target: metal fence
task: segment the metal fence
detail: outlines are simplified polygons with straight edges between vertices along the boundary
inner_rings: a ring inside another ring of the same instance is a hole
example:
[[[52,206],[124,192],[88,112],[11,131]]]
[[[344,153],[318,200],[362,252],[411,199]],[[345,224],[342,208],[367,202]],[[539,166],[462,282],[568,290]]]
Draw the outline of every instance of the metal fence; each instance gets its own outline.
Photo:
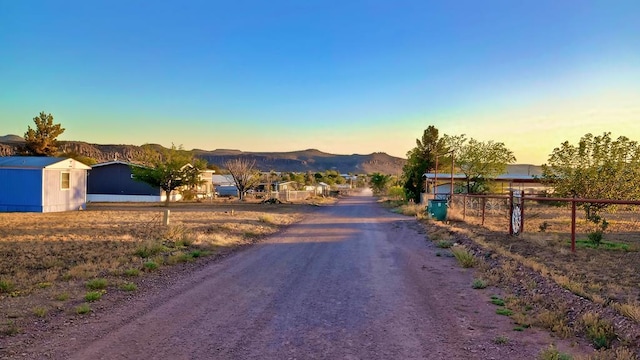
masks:
[[[571,250],[575,252],[577,234],[586,234],[593,230],[594,223],[587,220],[579,206],[586,204],[606,204],[610,207],[603,211],[602,215],[607,218],[611,225],[607,231],[620,238],[640,240],[640,215],[638,211],[640,201],[601,199],[563,198],[556,198],[527,195],[521,192],[514,191],[507,195],[480,195],[456,194],[449,200],[449,220],[459,217],[464,221],[474,221],[493,230],[504,231],[516,236],[526,232],[550,232],[565,233],[571,236]]]

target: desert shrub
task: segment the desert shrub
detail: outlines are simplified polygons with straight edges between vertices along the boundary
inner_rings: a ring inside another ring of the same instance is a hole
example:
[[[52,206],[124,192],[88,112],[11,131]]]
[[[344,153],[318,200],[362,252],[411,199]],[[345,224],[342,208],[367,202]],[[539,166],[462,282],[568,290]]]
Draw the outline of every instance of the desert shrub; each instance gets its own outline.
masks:
[[[555,346],[551,345],[546,349],[541,351],[538,355],[536,359],[539,360],[571,360],[572,358],[570,355],[562,353],[561,353]]]
[[[123,274],[129,277],[134,277],[139,275],[140,274],[140,270],[136,268],[129,268],[131,269],[126,269]]]
[[[0,325],[0,335],[11,336],[18,334],[20,330],[15,322],[10,320],[5,323]]]
[[[55,300],[60,301],[65,301],[69,299],[70,297],[69,293],[65,292],[58,294],[54,297]]]
[[[567,320],[563,313],[559,311],[545,310],[538,314],[535,320],[535,324],[543,328],[546,328],[557,334],[562,338],[567,338],[573,335],[573,331],[571,327],[567,325]]]
[[[137,290],[137,285],[133,283],[129,282],[127,283],[121,284],[119,288],[122,290],[127,291],[133,291]]]
[[[508,343],[509,342],[509,338],[503,335],[499,335],[493,339],[493,342],[498,345],[503,345]]]
[[[88,304],[84,303],[76,307],[75,310],[76,314],[82,315],[85,314],[89,313],[91,310],[90,306]]]
[[[501,298],[495,295],[494,294],[491,298],[490,302],[495,305],[500,306],[505,306],[505,301]]]
[[[500,308],[496,309],[496,314],[505,316],[509,316],[513,315],[513,311],[507,308]]]
[[[487,287],[487,283],[485,280],[481,279],[474,279],[472,286],[473,289],[483,289]]]
[[[91,291],[86,293],[84,299],[89,302],[100,300],[103,294],[103,292],[101,291]]]
[[[159,266],[156,262],[152,261],[148,261],[143,264],[143,265],[145,269],[151,271],[157,269]]]
[[[32,313],[36,316],[41,318],[46,316],[47,312],[47,308],[41,306],[37,306],[32,309]]]
[[[586,335],[592,342],[596,349],[605,348],[609,348],[612,342],[616,337],[613,325],[610,321],[601,318],[599,314],[590,312],[583,315],[580,322],[584,328]]]
[[[11,281],[7,280],[0,280],[0,293],[10,293],[14,290],[15,286]]]
[[[596,230],[589,232],[587,235],[588,240],[596,247],[600,246],[601,243],[604,237],[604,233],[607,229],[609,225],[606,219],[602,218],[598,215],[594,215],[589,219],[596,224]]]
[[[155,240],[150,240],[142,243],[135,249],[134,255],[138,256],[141,258],[148,258],[168,250],[161,241]]]
[[[103,278],[98,278],[90,280],[85,284],[85,285],[87,289],[94,290],[98,290],[105,289],[107,286],[107,280]]]
[[[459,245],[451,248],[452,253],[460,265],[464,268],[469,268],[473,267],[476,263],[476,259],[474,255],[467,249],[463,246]]]
[[[640,322],[640,303],[636,302],[631,303],[622,303],[624,304],[617,303],[613,303],[612,306],[614,309],[623,315],[637,322]]]

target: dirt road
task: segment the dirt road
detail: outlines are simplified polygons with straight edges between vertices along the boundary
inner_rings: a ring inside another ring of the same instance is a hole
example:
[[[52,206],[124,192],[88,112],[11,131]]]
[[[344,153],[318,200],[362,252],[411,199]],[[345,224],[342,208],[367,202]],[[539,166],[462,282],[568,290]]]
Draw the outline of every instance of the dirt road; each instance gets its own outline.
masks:
[[[436,255],[437,249],[425,241],[425,234],[415,219],[392,214],[378,206],[370,195],[365,194],[344,199],[335,206],[321,208],[302,222],[259,244],[201,268],[188,276],[172,282],[165,288],[156,289],[83,325],[61,328],[42,344],[36,357],[83,359],[446,359],[530,359],[552,342],[545,333],[530,329],[524,333],[514,332],[508,318],[495,314],[495,307],[487,302],[496,289],[471,290],[472,273],[457,266],[452,258]]]

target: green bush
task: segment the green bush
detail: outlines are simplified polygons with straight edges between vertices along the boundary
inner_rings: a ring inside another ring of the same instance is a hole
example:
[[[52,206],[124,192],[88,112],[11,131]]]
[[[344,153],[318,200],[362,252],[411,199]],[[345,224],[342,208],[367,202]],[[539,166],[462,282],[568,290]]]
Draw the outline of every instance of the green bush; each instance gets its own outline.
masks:
[[[462,246],[455,246],[450,249],[452,253],[460,265],[464,268],[469,268],[474,267],[476,263],[476,259],[474,255],[468,250]]]
[[[107,286],[107,280],[103,278],[98,278],[90,280],[89,280],[85,285],[87,289],[94,290],[101,290],[106,288]]]
[[[101,291],[91,291],[86,293],[84,298],[87,302],[91,302],[95,301],[100,300],[103,294]]]

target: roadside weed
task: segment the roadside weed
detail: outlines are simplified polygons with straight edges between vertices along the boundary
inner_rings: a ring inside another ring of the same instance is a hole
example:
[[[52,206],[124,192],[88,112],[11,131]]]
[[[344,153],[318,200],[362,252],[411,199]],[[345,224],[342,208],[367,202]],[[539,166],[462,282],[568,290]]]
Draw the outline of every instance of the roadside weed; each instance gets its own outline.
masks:
[[[14,321],[7,321],[7,322],[1,325],[0,326],[0,335],[11,336],[18,334],[20,330]]]
[[[15,286],[11,281],[7,280],[0,280],[0,293],[10,293],[14,290]]]
[[[143,265],[145,269],[150,271],[154,270],[158,268],[158,264],[156,262],[152,261],[148,261],[143,264]]]
[[[91,302],[95,301],[100,300],[103,294],[103,292],[101,291],[91,291],[86,293],[84,298],[87,302]]]
[[[136,268],[129,268],[131,269],[127,269],[124,271],[124,275],[130,277],[134,277],[139,276],[140,272],[140,270]]]
[[[47,309],[44,307],[38,306],[32,309],[32,313],[38,317],[45,317],[47,313]]]
[[[500,306],[505,306],[505,301],[499,297],[495,295],[494,294],[491,298],[490,302],[495,305]]]
[[[75,310],[76,314],[82,315],[85,314],[89,313],[91,310],[90,306],[86,303],[85,303],[76,307]]]
[[[499,308],[497,309],[496,310],[496,314],[505,316],[509,316],[513,315],[513,311],[509,309],[505,308]]]
[[[137,290],[137,285],[134,283],[128,282],[123,284],[118,287],[122,290],[127,291],[133,291]]]
[[[454,246],[450,249],[452,253],[460,265],[464,268],[469,268],[473,267],[476,263],[476,259],[474,255],[467,249],[463,246]]]
[[[487,287],[488,285],[486,281],[482,279],[474,279],[472,286],[473,289],[483,289]]]
[[[55,300],[60,301],[65,301],[69,299],[70,295],[68,293],[64,292],[63,293],[57,294],[54,298]]]
[[[502,335],[495,337],[493,340],[494,343],[500,345],[506,344],[509,342],[509,338],[503,335]]]
[[[107,280],[103,278],[98,278],[90,280],[89,279],[85,285],[87,289],[94,290],[101,290],[106,288],[107,286]]]
[[[616,337],[613,325],[610,321],[601,318],[599,314],[591,312],[588,312],[583,315],[580,320],[581,325],[584,327],[587,337],[591,340],[596,349],[605,348],[609,348],[612,342]]]
[[[560,352],[554,345],[550,345],[548,348],[541,351],[536,358],[538,360],[572,360],[572,357],[570,355],[563,353]]]

